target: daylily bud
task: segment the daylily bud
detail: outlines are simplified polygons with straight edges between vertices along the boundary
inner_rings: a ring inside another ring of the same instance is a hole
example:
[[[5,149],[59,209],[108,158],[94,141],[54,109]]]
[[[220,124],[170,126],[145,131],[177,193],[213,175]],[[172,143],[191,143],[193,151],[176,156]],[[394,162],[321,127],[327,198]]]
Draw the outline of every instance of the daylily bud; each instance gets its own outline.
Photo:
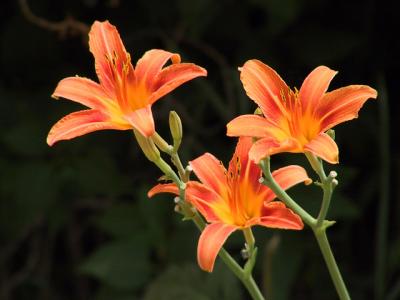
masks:
[[[169,154],[172,152],[173,148],[173,147],[166,142],[156,131],[151,137],[152,140],[159,149],[164,152]]]
[[[169,124],[171,133],[173,140],[173,146],[175,151],[177,151],[181,143],[182,138],[183,134],[182,125],[180,118],[176,112],[174,111],[170,111],[169,118]]]
[[[147,158],[148,159],[153,162],[157,161],[160,157],[160,153],[151,138],[147,138],[143,136],[138,132],[134,129],[134,133],[137,141],[140,147]]]
[[[262,117],[263,113],[262,110],[258,107],[254,112],[255,115],[261,115]]]
[[[327,136],[330,136],[334,141],[335,139],[335,130],[331,129],[330,129],[325,133],[329,135]]]

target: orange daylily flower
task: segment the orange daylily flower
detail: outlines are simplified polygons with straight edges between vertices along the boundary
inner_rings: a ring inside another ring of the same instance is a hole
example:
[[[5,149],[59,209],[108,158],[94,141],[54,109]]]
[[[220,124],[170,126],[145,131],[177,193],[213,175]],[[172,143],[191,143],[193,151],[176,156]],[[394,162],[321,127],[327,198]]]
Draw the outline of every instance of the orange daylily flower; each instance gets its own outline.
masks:
[[[186,198],[207,220],[208,224],[201,234],[198,245],[197,255],[199,264],[202,269],[211,272],[217,255],[222,246],[230,234],[236,230],[258,225],[275,228],[300,230],[304,227],[301,218],[286,207],[284,203],[279,201],[273,201],[276,197],[272,190],[258,182],[262,174],[260,168],[248,158],[248,153],[252,143],[251,138],[240,138],[227,171],[218,159],[211,154],[207,153],[190,162],[194,172],[201,182],[188,181],[186,191]],[[273,177],[282,188],[286,189],[301,182],[311,183],[304,169],[299,166],[289,166],[273,171]],[[149,197],[162,192],[180,194],[175,184],[169,184],[160,184],[152,188],[148,193]]]
[[[290,89],[277,73],[270,67],[258,60],[248,60],[241,69],[241,80],[248,96],[259,106],[264,116],[252,115],[239,116],[227,124],[227,136],[251,136],[259,139],[250,150],[250,158],[257,163],[267,156],[282,152],[298,153],[303,152],[310,152],[330,163],[338,163],[338,148],[334,140],[324,132],[340,123],[356,118],[359,111],[368,98],[377,98],[377,91],[368,86],[362,85],[352,85],[327,92],[328,86],[337,72],[323,66],[319,66],[310,73],[304,81],[299,91]]]
[[[126,51],[116,28],[107,21],[103,22],[95,21],[89,33],[89,47],[95,59],[95,66],[100,84],[89,79],[80,77],[69,77],[60,81],[53,94],[53,98],[63,97],[82,104],[90,108],[69,114],[54,125],[48,134],[47,142],[50,146],[60,140],[68,140],[94,131],[108,129],[124,130],[133,128],[144,136],[149,137],[154,134],[155,130],[151,107],[156,101],[182,84],[199,76],[206,76],[206,70],[194,64],[188,63],[180,63],[180,56],[163,50],[155,49],[146,52],[137,63],[135,68],[131,65],[130,54]],[[172,60],[172,65],[162,68],[168,61]]]

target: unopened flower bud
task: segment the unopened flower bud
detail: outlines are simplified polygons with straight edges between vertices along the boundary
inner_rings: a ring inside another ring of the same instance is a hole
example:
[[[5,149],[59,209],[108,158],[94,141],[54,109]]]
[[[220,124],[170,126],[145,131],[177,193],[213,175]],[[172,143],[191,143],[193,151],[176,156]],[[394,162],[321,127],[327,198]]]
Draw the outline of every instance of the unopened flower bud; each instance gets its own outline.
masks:
[[[335,130],[331,129],[330,129],[325,133],[332,138],[334,141],[335,139]]]
[[[172,150],[172,146],[170,146],[156,131],[152,136],[151,138],[152,140],[158,148],[159,149],[164,152],[170,154]]]
[[[177,151],[181,143],[182,138],[183,134],[182,125],[180,118],[176,112],[174,111],[170,111],[169,118],[169,124],[171,133],[173,140],[173,147],[175,151]]]
[[[262,117],[263,113],[262,110],[258,107],[254,112],[255,115],[261,115]]]
[[[329,176],[329,177],[334,178],[336,178],[338,174],[337,173],[336,171],[330,171]]]
[[[160,157],[160,153],[151,138],[147,138],[143,136],[138,132],[134,129],[134,133],[137,141],[140,147],[147,158],[148,159],[153,162],[157,161]]]

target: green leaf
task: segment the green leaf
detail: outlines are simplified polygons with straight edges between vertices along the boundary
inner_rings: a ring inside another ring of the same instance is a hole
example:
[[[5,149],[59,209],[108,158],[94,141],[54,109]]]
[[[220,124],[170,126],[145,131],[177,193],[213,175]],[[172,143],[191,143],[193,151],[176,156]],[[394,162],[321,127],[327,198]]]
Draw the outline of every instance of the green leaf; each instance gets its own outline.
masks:
[[[80,266],[79,270],[83,273],[93,276],[102,281],[106,284],[118,289],[134,290],[143,286],[149,278],[151,269],[148,244],[144,236],[137,235],[136,237],[126,240],[115,241],[105,245],[100,248],[94,253]]]
[[[225,266],[221,264],[217,264],[212,274],[206,273],[200,270],[198,266],[193,264],[188,264],[183,266],[172,266],[165,270],[154,282],[150,284],[144,296],[144,300],[181,300],[179,299],[207,300],[218,299],[237,300],[241,299],[240,286],[236,279]]]

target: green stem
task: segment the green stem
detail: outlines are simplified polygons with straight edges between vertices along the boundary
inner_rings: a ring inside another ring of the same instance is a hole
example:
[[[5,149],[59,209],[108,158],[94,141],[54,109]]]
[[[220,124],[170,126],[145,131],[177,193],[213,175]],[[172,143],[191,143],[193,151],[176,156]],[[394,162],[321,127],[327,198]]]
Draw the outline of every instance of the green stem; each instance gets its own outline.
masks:
[[[246,241],[246,243],[251,253],[253,251],[255,243],[255,239],[251,229],[252,228],[248,227],[242,230]]]
[[[329,208],[331,196],[334,188],[337,184],[335,172],[331,172],[329,176],[326,176],[323,167],[322,162],[317,159],[312,153],[306,155],[307,156],[313,169],[317,172],[322,182],[321,183],[324,193],[323,202],[321,206],[320,212],[317,220],[310,215],[289,196],[278,184],[273,177],[270,170],[270,161],[269,157],[260,162],[260,166],[264,174],[265,179],[263,183],[271,189],[277,196],[283,202],[303,219],[304,222],[312,228],[327,266],[337,292],[341,300],[350,300],[350,297],[330,247],[326,234],[326,229],[333,224],[333,222],[325,220],[326,215]]]
[[[280,200],[281,200],[290,208],[297,214],[301,217],[304,222],[311,227],[315,226],[316,222],[315,218],[314,218],[299,205],[279,186],[272,176],[270,169],[270,160],[268,156],[267,158],[260,162],[260,166],[264,174],[265,178],[261,178],[262,183],[270,188]]]
[[[313,230],[321,251],[327,266],[338,295],[341,300],[350,300],[350,297],[338,267],[332,252],[326,233],[326,227],[320,227],[318,228],[312,228]]]
[[[179,156],[177,152],[173,152],[171,155],[171,160],[172,162],[176,167],[178,171],[178,173],[181,179],[185,182],[187,182],[189,179],[186,174],[185,169],[184,169]]]

